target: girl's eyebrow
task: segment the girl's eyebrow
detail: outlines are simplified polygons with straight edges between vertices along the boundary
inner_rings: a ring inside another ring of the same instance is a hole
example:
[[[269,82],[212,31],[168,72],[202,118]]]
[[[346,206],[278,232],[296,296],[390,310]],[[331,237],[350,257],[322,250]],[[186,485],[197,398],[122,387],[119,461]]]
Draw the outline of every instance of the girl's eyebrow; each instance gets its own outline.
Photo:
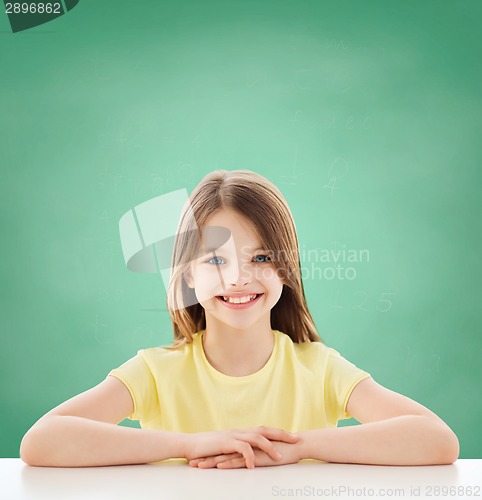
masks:
[[[263,251],[266,251],[266,248],[262,247],[257,248],[250,251],[252,252]]]
[[[200,249],[199,254],[198,252],[199,257],[201,257],[206,254],[215,252],[219,248],[213,248],[208,247]],[[253,252],[260,251],[266,251],[266,248],[262,247],[260,247],[255,249],[251,251]]]
[[[218,249],[216,248],[201,248],[198,253],[198,256],[201,257],[209,253],[212,253],[216,251]]]

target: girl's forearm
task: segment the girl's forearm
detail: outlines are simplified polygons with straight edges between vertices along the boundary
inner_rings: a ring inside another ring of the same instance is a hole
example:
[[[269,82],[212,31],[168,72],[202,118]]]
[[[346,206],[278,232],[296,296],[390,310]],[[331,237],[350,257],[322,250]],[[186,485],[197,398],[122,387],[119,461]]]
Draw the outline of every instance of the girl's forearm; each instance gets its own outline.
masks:
[[[28,464],[35,466],[60,467],[78,467],[135,464],[140,464],[182,457],[182,433],[166,431],[147,430],[125,427],[75,416],[67,416],[53,415],[36,423],[23,438],[20,449],[21,459]]]
[[[330,429],[316,429],[299,432],[300,437],[299,446],[301,458],[314,459],[331,462],[379,465],[426,465],[449,464],[457,460],[459,453],[459,443],[457,437],[448,426],[429,417],[420,415],[405,415],[371,423]]]

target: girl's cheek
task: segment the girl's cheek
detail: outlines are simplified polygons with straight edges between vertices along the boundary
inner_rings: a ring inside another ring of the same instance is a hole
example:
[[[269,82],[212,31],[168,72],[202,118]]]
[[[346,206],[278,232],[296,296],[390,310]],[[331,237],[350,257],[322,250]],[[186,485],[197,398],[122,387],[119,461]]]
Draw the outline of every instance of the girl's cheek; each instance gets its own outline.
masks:
[[[217,294],[221,288],[221,282],[218,274],[216,273],[202,272],[204,273],[198,273],[194,279],[196,295],[201,302],[209,300],[215,298],[215,294]]]
[[[252,268],[252,276],[258,281],[271,281],[275,275],[274,273],[275,271],[272,267],[271,265],[264,264],[260,264]]]

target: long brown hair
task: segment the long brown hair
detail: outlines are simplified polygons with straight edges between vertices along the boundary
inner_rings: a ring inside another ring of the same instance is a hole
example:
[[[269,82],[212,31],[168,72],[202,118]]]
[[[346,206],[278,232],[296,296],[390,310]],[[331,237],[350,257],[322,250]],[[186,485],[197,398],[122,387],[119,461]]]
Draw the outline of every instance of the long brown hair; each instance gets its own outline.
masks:
[[[248,170],[216,170],[205,176],[192,192],[181,216],[176,235],[171,264],[171,276],[167,292],[167,304],[174,331],[174,342],[169,348],[176,348],[191,342],[193,334],[206,328],[204,308],[192,296],[194,290],[188,287],[183,273],[187,272],[197,251],[195,238],[189,237],[205,224],[209,216],[222,209],[232,209],[253,224],[263,244],[275,257],[273,261],[280,277],[284,283],[281,297],[271,311],[271,328],[287,334],[295,343],[310,342],[323,342],[317,333],[315,324],[307,306],[302,280],[297,235],[293,217],[285,199],[276,186],[263,176]]]

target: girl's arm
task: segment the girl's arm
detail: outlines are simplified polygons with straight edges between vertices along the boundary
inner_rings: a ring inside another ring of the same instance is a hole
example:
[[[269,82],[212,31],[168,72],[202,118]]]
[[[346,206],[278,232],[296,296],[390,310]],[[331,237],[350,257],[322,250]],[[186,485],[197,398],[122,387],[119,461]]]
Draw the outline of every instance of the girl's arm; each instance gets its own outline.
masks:
[[[279,429],[265,427],[243,430],[232,429],[223,431],[188,434],[180,432],[129,428],[115,425],[133,413],[134,403],[126,386],[117,378],[109,376],[97,386],[68,400],[49,412],[36,422],[23,438],[20,447],[20,455],[23,461],[32,466],[63,467],[78,467],[150,463],[172,458],[182,458],[193,459],[207,455],[239,452],[249,467],[254,467],[254,457],[253,446],[261,449],[274,461],[280,460],[272,440],[296,443],[299,438]]]
[[[58,415],[52,415],[40,420],[23,438],[20,450],[21,459],[29,465],[35,466],[58,467],[77,467],[134,464],[140,464],[164,460],[170,458],[182,457],[182,434],[174,432],[138,429],[120,426],[114,424],[92,420],[78,416]]]
[[[453,431],[438,416],[422,405],[400,394],[389,390],[375,382],[371,377],[358,383],[352,392],[346,408],[347,412],[364,425],[327,429],[317,429],[302,431],[297,434],[300,439],[296,444],[279,443],[275,444],[284,457],[277,463],[260,450],[255,450],[255,466],[268,466],[295,463],[302,459],[314,459],[331,462],[379,465],[423,465],[450,464],[457,460],[459,453],[459,442]],[[190,461],[190,466],[208,468],[212,467],[229,468],[245,467],[244,458],[237,454],[224,454]]]
[[[310,458],[333,462],[346,463],[392,465],[416,465],[449,464],[457,460],[460,451],[457,437],[447,424],[434,413],[422,405],[411,399],[388,389],[375,382],[371,377],[357,384],[350,397],[346,409],[349,414],[364,425],[327,429],[318,429],[299,432],[300,440],[298,444],[301,458]]]
[[[380,465],[427,465],[450,464],[457,460],[459,453],[458,439],[448,426],[443,425],[431,418],[423,415],[405,415],[367,424],[329,429],[316,429],[299,432],[299,455],[301,459],[308,458],[331,462]]]
[[[61,404],[39,419],[28,431],[23,438],[20,447],[20,455],[23,461],[32,466],[76,467],[147,463],[182,456],[181,433],[130,428],[115,425],[133,413],[134,406],[130,393],[124,384],[115,377],[109,376],[101,383]]]

